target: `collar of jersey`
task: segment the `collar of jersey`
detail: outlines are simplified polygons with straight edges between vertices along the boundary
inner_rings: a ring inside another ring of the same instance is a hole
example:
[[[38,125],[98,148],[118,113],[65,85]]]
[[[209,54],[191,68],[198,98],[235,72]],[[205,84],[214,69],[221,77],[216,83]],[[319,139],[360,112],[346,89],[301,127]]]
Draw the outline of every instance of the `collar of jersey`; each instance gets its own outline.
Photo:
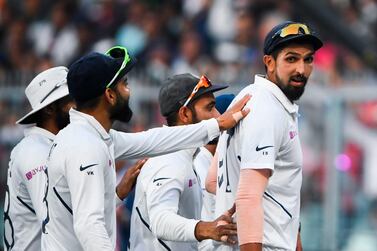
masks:
[[[255,79],[254,83],[261,86],[269,91],[275,96],[288,112],[292,114],[297,113],[298,113],[298,105],[294,103],[291,102],[276,84],[270,81],[262,75],[255,75]]]
[[[48,139],[53,140],[54,140],[55,136],[54,134],[47,130],[40,127],[34,126],[33,126],[26,128],[24,131],[24,135],[27,136],[35,134],[41,135],[48,138]]]
[[[99,122],[92,116],[85,113],[80,112],[72,108],[71,108],[69,112],[70,118],[70,122],[73,123],[84,123],[88,124],[97,131],[104,141],[110,140],[110,136]]]

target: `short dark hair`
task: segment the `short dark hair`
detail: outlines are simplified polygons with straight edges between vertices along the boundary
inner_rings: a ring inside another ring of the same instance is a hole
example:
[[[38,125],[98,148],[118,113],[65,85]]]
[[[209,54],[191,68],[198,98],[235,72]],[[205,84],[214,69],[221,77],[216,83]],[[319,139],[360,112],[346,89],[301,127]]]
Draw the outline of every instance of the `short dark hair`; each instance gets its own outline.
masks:
[[[168,126],[176,126],[178,121],[178,111],[173,112],[169,114],[169,115],[165,117]],[[187,105],[187,108],[191,110],[194,115],[196,114],[196,112],[194,108],[195,105],[198,100],[197,98],[196,100],[194,100]]]

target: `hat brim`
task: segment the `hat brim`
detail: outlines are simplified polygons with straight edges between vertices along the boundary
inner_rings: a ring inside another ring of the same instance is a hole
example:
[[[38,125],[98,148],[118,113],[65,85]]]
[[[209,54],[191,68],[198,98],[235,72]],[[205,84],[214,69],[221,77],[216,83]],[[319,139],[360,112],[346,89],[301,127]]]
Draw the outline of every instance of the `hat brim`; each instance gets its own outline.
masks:
[[[206,88],[200,88],[193,98],[192,100],[195,100],[199,98],[203,95],[208,93],[212,93],[225,89],[229,87],[228,85],[216,84],[212,84],[210,87]]]
[[[313,35],[309,34],[296,34],[298,35],[290,36],[289,36],[283,39],[277,43],[275,44],[274,48],[270,53],[277,48],[282,46],[288,43],[292,43],[296,41],[299,42],[306,42],[309,44],[313,45],[314,52],[315,51],[316,51],[322,47],[323,45],[322,41],[317,37]]]
[[[125,68],[121,71],[117,79],[116,78],[116,82],[123,78],[127,73],[131,71],[131,70],[135,65],[137,63],[137,59],[133,58],[130,58],[130,60],[127,64]],[[118,60],[121,64],[123,61],[123,59],[119,59],[121,58],[117,59],[117,62]]]
[[[67,85],[65,84],[58,89],[48,97],[47,97],[45,101],[39,104],[35,107],[27,114],[20,119],[16,121],[16,124],[32,124],[36,122],[35,119],[35,114],[39,111],[45,107],[58,100],[64,97],[69,95],[69,93]]]

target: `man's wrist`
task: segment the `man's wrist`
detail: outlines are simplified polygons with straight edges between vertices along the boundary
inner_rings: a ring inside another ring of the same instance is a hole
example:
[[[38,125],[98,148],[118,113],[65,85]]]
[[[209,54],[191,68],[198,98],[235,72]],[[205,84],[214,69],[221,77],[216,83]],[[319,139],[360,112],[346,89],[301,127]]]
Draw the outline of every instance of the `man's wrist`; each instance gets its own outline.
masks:
[[[127,195],[127,191],[123,191],[121,188],[120,189],[118,185],[116,188],[116,195],[117,195],[119,199],[123,201],[125,199]]]
[[[195,229],[195,238],[199,241],[206,240],[204,239],[209,239],[213,236],[211,234],[211,230],[213,227],[214,222],[208,222],[200,221],[196,224]]]

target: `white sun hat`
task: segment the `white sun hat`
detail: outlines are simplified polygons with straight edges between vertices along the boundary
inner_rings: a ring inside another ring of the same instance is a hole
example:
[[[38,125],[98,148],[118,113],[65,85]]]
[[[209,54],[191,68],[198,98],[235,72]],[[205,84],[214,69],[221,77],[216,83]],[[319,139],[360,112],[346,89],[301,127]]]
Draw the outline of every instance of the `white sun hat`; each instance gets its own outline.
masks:
[[[16,122],[18,124],[28,124],[35,123],[33,115],[40,110],[50,104],[57,100],[66,96],[69,94],[67,83],[67,77],[68,69],[63,66],[59,66],[48,69],[42,72],[35,77],[25,89],[25,94],[32,108],[31,111]]]

